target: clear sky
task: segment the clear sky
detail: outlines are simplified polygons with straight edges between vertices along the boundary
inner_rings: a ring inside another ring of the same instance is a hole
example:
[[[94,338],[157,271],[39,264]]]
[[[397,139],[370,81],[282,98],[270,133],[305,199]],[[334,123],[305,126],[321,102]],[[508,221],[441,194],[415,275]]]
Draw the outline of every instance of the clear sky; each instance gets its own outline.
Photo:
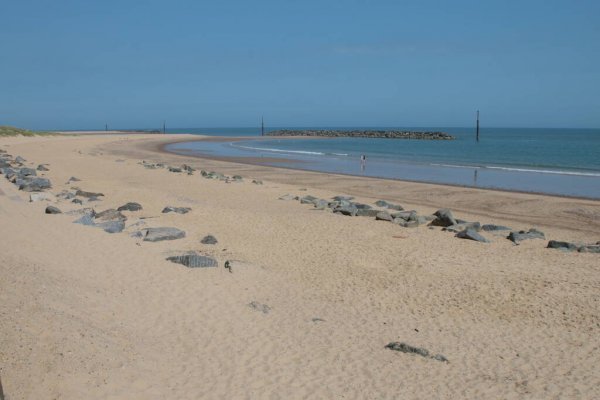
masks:
[[[56,0],[52,1],[2,0],[0,4],[0,123],[36,129],[102,129],[107,122],[113,128],[158,127],[165,118],[170,127],[229,127],[258,125],[262,113],[270,126],[472,126],[476,109],[481,109],[483,126],[510,127],[600,127],[600,0],[462,1],[309,0],[297,1],[200,1]]]

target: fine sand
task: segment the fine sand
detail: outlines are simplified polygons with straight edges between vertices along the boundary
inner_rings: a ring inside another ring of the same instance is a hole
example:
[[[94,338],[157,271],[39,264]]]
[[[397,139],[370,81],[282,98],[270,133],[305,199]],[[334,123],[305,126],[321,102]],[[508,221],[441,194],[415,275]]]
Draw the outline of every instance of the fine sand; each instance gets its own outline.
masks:
[[[365,204],[384,199],[428,215],[440,207],[450,207],[459,219],[506,225],[518,229],[539,228],[550,239],[594,243],[600,240],[600,201],[595,201],[324,174],[180,156],[159,151],[166,142],[190,138],[184,135],[88,135],[0,139],[0,149],[25,158],[29,167],[47,162],[54,195],[75,185],[83,190],[104,193],[103,200],[82,205],[100,211],[132,201],[142,203],[143,211],[129,212],[125,232],[109,234],[97,228],[72,223],[78,216],[43,214],[48,202],[29,203],[29,197],[0,175],[0,377],[6,399],[460,399],[600,399],[600,254],[568,253],[545,248],[547,240],[527,240],[517,247],[501,235],[483,233],[493,242],[488,244],[458,239],[453,234],[424,226],[410,229],[364,217],[344,217],[294,201],[277,200],[286,193],[329,198],[335,195],[352,195]],[[139,164],[141,160],[242,175],[245,182],[230,183],[202,178],[198,171],[190,175],[147,169]],[[187,231],[184,239],[151,243],[128,235],[141,227],[173,226]],[[219,268],[189,269],[164,258],[191,249],[219,260]],[[395,340],[444,355],[449,362],[389,350],[384,347]],[[189,214],[161,214],[164,206],[192,207]],[[51,202],[64,212],[83,208],[66,200]],[[202,245],[199,240],[210,233],[218,239],[217,245]],[[252,301],[270,308],[268,314],[249,306]],[[222,266],[226,259],[232,262],[232,274]],[[264,181],[262,185],[251,184],[252,178]],[[82,180],[67,184],[72,175]]]

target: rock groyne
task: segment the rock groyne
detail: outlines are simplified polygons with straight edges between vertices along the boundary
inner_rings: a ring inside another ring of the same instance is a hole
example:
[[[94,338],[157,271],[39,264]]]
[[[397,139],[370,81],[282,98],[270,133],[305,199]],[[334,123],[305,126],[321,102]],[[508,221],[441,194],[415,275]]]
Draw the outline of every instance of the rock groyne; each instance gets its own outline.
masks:
[[[456,138],[444,132],[424,131],[408,131],[386,130],[299,130],[285,130],[276,130],[265,133],[266,136],[295,136],[334,137],[353,137],[376,138],[401,139],[434,140],[452,140]]]

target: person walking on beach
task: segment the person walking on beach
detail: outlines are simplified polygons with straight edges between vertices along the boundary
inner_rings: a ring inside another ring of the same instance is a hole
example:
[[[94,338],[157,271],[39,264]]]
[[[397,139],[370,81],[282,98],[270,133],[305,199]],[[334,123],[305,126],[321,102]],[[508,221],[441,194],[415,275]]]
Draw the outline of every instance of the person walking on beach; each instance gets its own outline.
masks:
[[[366,157],[363,153],[360,158],[361,162],[361,169],[364,170],[366,163]]]

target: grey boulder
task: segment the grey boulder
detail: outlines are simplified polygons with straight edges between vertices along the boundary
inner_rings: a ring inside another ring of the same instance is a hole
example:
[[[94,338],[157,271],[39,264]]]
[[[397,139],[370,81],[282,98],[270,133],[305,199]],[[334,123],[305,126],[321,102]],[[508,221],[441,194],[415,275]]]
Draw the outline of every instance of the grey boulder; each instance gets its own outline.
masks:
[[[27,192],[31,192],[42,191],[51,188],[51,183],[49,179],[45,178],[36,178],[30,179],[20,181],[18,186],[20,190]]]
[[[335,208],[334,207],[333,212],[337,214],[341,214],[347,216],[356,216],[358,212],[357,208],[353,206],[339,206]]]
[[[212,235],[207,235],[200,241],[203,245],[204,244],[214,245],[218,243],[217,239]]]
[[[315,204],[315,201],[319,199],[315,197],[310,195],[308,195],[301,198],[300,201],[301,204]]]
[[[185,207],[178,207],[166,206],[162,211],[162,213],[168,213],[172,212],[180,214],[185,214],[191,211],[191,208]]]
[[[160,227],[156,228],[151,228],[145,229],[146,233],[143,240],[150,242],[156,242],[160,241],[181,239],[181,238],[185,237],[185,232],[176,228],[170,227]]]
[[[76,196],[88,198],[97,198],[105,195],[102,193],[89,192],[80,190],[77,190],[75,194],[76,194]]]
[[[120,220],[124,221],[127,219],[120,211],[113,209],[109,209],[104,211],[103,211],[95,215],[95,219],[102,221],[107,221]]]
[[[427,349],[413,346],[402,342],[392,342],[385,346],[385,348],[395,351],[411,354],[416,354],[423,357],[432,359],[443,362],[448,362],[448,359],[444,356],[440,354],[430,355],[430,353]]]
[[[124,205],[117,208],[117,211],[137,211],[142,210],[142,206],[138,203],[134,202],[129,202]]]
[[[466,229],[457,233],[455,236],[462,239],[467,239],[485,243],[489,243],[489,240],[484,237],[476,231],[472,229]]]
[[[61,210],[56,207],[52,206],[47,206],[45,210],[45,213],[48,214],[61,214],[62,212]]]
[[[509,231],[512,229],[511,228],[504,226],[492,224],[486,224],[482,226],[481,229],[488,232],[497,231]]]
[[[519,232],[514,231],[509,234],[507,238],[516,244],[519,244],[521,241],[531,239],[545,239],[544,233],[532,227],[529,231],[517,231]]]
[[[578,250],[578,246],[573,243],[562,241],[550,240],[547,245],[547,248],[557,249],[570,252]]]
[[[454,217],[450,209],[444,208],[446,209],[441,209],[435,212],[434,214],[436,217],[431,223],[432,226],[439,226],[446,227],[454,225],[458,223]]]
[[[94,226],[103,229],[105,232],[110,233],[118,233],[123,231],[125,227],[125,223],[124,220],[110,220],[112,221],[108,221],[99,223],[94,223],[93,227]]]
[[[393,221],[393,217],[386,211],[381,211],[376,214],[376,220],[380,220],[392,222]]]
[[[358,209],[356,216],[372,217],[376,217],[377,215],[380,211],[373,209]]]
[[[595,245],[586,245],[579,247],[578,252],[585,253],[600,253],[600,243],[599,243]]]
[[[177,264],[181,264],[189,268],[202,268],[217,267],[218,265],[217,261],[210,257],[200,255],[193,252],[191,253],[181,255],[168,257],[167,260]]]

